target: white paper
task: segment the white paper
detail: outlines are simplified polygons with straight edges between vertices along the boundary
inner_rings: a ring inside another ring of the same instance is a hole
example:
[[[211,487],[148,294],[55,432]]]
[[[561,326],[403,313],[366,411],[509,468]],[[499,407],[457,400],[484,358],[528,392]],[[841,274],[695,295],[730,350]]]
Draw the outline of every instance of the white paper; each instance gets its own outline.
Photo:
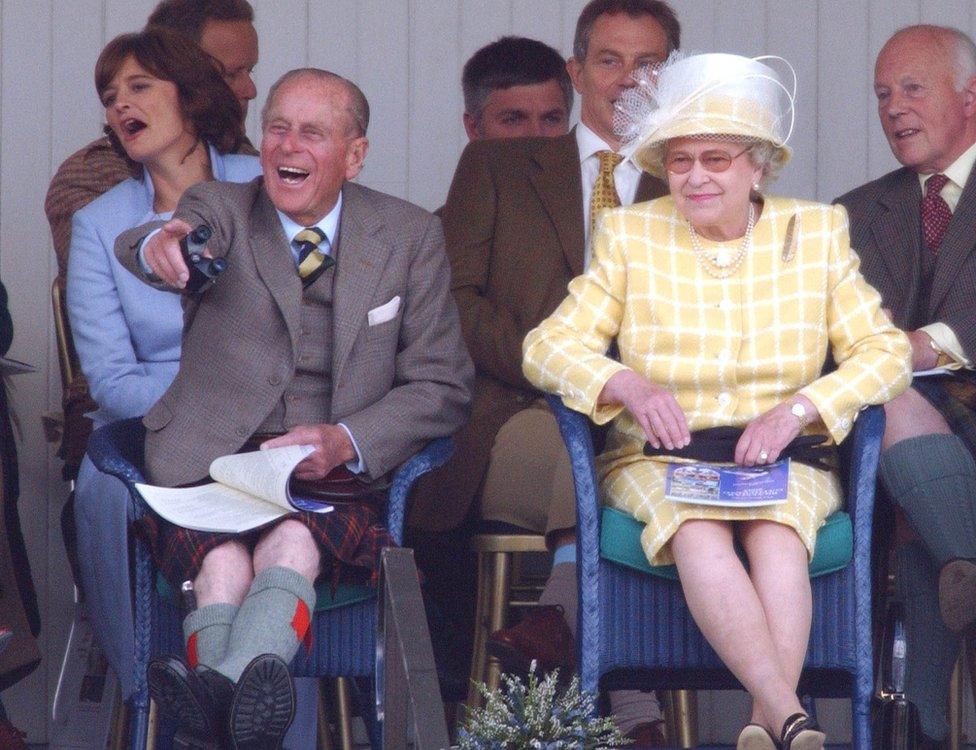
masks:
[[[955,370],[960,368],[958,367],[953,367],[942,366],[926,370],[913,372],[913,378],[936,376],[941,375],[950,374]]]
[[[314,447],[309,445],[292,445],[281,447],[229,455],[217,458],[210,464],[210,475],[216,481],[276,504],[284,508],[290,509],[288,494],[288,481],[293,470],[303,459],[314,451]]]
[[[239,533],[260,527],[292,512],[288,509],[265,501],[225,485],[211,483],[197,487],[183,488],[168,488],[142,484],[135,485],[142,496],[158,515],[173,524],[195,530]]]
[[[203,531],[238,533],[261,527],[286,515],[296,512],[290,502],[288,487],[289,478],[294,469],[315,447],[307,445],[294,445],[220,457],[211,463],[210,472],[216,482],[189,488],[170,488],[141,484],[135,486],[149,506],[162,518],[181,527]],[[320,512],[329,512],[333,507],[326,505]]]

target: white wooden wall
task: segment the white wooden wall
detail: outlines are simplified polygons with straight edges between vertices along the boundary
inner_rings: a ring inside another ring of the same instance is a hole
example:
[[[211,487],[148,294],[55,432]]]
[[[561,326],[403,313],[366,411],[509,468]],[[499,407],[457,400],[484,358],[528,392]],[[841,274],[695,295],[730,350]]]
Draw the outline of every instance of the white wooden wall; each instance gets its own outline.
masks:
[[[9,290],[16,332],[11,355],[38,365],[38,374],[17,377],[13,399],[23,427],[21,450],[21,511],[43,613],[45,662],[36,673],[4,696],[17,724],[28,729],[33,742],[47,738],[47,707],[54,688],[70,614],[70,575],[62,552],[58,516],[67,491],[60,479],[60,465],[42,439],[39,414],[59,406],[60,387],[49,306],[49,289],[56,267],[42,206],[48,181],[61,160],[99,133],[102,117],[92,83],[93,63],[106,40],[142,25],[155,0],[0,0],[0,273]],[[254,0],[262,54],[255,79],[262,94],[279,74],[292,67],[308,65],[327,67],[360,83],[373,110],[372,149],[361,181],[433,209],[441,203],[463,143],[459,78],[462,64],[476,48],[506,33],[537,37],[568,54],[577,15],[585,0]],[[894,165],[876,118],[871,89],[872,63],[883,41],[899,26],[925,21],[953,25],[976,34],[976,6],[972,0],[672,0],[682,23],[685,50],[783,55],[792,61],[800,78],[794,157],[775,188],[782,193],[826,200],[888,170]],[[704,707],[718,735],[727,732],[709,698]],[[249,116],[249,133],[257,139],[257,105]]]

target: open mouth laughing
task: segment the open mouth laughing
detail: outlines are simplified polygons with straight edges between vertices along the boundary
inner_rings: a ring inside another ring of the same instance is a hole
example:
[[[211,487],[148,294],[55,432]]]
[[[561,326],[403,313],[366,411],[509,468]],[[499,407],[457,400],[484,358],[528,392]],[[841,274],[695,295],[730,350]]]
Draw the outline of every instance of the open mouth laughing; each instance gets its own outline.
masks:
[[[136,118],[126,117],[120,123],[120,129],[126,136],[133,136],[145,129],[147,127],[146,123]]]
[[[298,185],[305,181],[309,175],[309,171],[298,167],[288,166],[281,166],[277,168],[278,178],[287,185]]]

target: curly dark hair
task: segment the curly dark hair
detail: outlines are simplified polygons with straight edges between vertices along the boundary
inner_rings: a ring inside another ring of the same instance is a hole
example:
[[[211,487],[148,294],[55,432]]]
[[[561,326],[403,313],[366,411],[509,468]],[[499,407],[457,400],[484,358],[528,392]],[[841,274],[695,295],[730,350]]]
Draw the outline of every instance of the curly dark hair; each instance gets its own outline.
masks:
[[[221,153],[236,152],[244,141],[243,116],[239,102],[208,55],[192,41],[170,30],[156,26],[140,32],[120,35],[108,43],[99,56],[95,68],[95,85],[100,99],[128,58],[132,58],[153,77],[175,83],[183,116],[190,121],[197,136],[209,142]],[[107,125],[105,131],[115,149],[126,160],[135,175],[140,173],[142,167],[131,160],[111,129]]]

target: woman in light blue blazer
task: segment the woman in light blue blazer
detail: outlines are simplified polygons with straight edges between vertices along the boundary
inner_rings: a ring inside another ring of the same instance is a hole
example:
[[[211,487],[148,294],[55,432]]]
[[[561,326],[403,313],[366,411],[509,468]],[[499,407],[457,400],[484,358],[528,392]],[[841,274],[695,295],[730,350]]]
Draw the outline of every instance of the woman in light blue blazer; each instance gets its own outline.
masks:
[[[164,29],[118,36],[100,53],[95,72],[96,89],[105,108],[108,136],[133,169],[133,176],[77,212],[73,217],[67,281],[67,305],[76,351],[98,409],[91,415],[95,428],[119,419],[144,415],[167,388],[178,369],[183,318],[179,295],[153,289],[124,269],[115,258],[114,243],[119,232],[150,220],[169,218],[185,188],[206,180],[249,181],[261,173],[257,157],[233,154],[244,142],[241,107],[208,56],[193,43]],[[125,698],[136,689],[132,658],[134,646],[128,564],[127,527],[128,491],[118,479],[98,472],[86,456],[77,478],[74,507],[85,609],[96,636],[120,680]]]

